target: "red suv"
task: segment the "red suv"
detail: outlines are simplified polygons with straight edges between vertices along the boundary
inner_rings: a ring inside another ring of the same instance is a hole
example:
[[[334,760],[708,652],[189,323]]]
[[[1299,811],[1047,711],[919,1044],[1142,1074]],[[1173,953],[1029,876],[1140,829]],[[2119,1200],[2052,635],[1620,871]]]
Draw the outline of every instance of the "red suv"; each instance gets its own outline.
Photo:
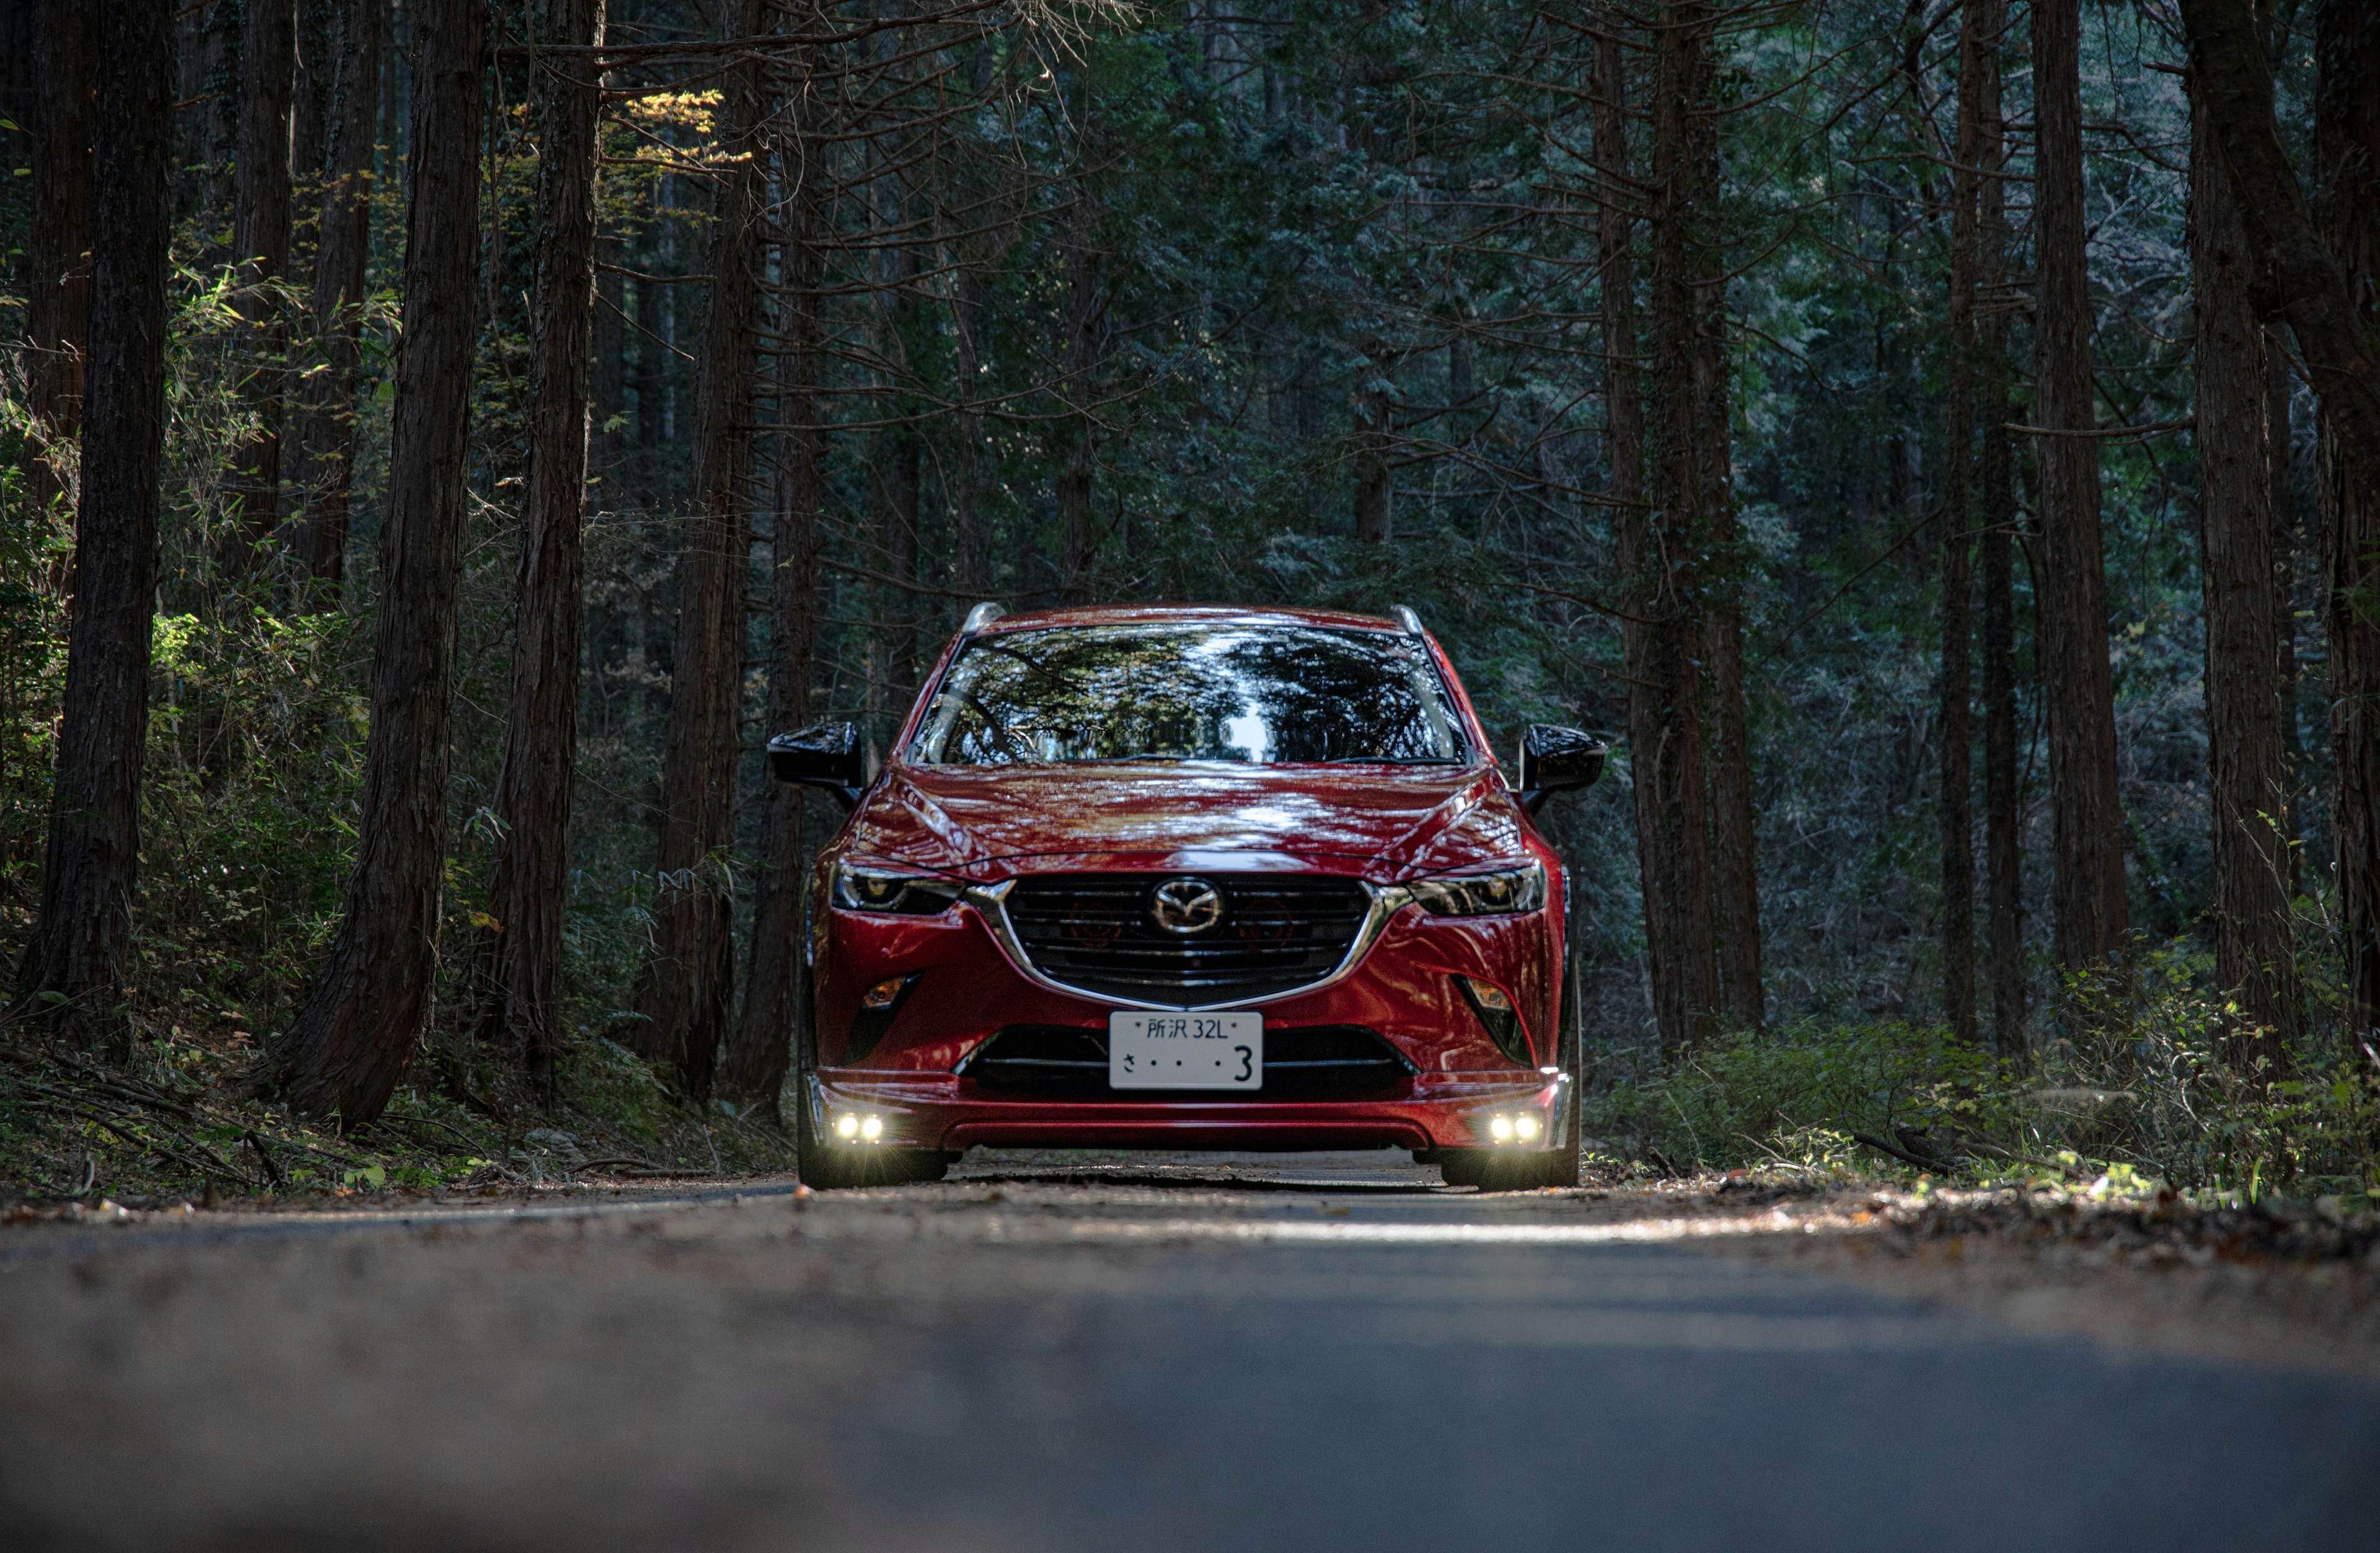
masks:
[[[1084,608],[1007,616],[986,604],[950,643],[878,774],[851,724],[825,724],[770,742],[775,776],[832,791],[851,813],[819,858],[809,900],[796,1110],[801,1175],[816,1187],[934,1178],[967,1145],[1099,1148],[1407,1148],[1454,1184],[1526,1186],[1578,1180],[1577,1035],[1566,956],[1564,870],[1530,816],[1548,794],[1594,781],[1606,748],[1584,732],[1532,726],[1508,784],[1451,664],[1407,608],[1390,619],[1321,611],[1184,606]]]

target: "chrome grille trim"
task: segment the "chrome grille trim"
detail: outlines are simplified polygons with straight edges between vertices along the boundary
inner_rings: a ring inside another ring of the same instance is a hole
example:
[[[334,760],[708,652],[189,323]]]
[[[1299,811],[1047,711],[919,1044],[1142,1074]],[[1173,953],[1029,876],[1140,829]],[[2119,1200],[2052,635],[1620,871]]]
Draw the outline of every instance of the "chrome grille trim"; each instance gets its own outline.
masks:
[[[1368,896],[1369,907],[1339,962],[1323,977],[1292,987],[1221,1001],[1180,1003],[1145,1000],[1070,984],[1045,973],[1036,963],[1016,932],[1007,911],[1007,897],[1019,879],[1012,878],[992,886],[970,886],[961,898],[975,907],[1012,963],[1029,980],[1045,988],[1114,1008],[1157,1010],[1228,1009],[1251,1007],[1308,994],[1340,982],[1356,968],[1396,911],[1412,901],[1412,894],[1402,886],[1378,886],[1364,880],[1354,880]]]

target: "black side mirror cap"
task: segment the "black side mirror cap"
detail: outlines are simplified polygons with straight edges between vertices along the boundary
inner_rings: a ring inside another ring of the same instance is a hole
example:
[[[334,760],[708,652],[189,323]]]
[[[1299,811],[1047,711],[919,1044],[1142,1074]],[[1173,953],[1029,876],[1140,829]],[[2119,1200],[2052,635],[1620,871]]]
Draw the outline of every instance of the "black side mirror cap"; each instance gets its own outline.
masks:
[[[1534,815],[1548,799],[1557,793],[1585,789],[1594,784],[1601,775],[1609,752],[1608,743],[1582,730],[1549,725],[1530,725],[1522,736],[1517,770],[1519,795],[1527,811]]]
[[[779,780],[795,785],[825,789],[841,800],[846,809],[854,806],[866,785],[866,753],[856,725],[847,722],[818,723],[794,733],[771,737],[766,749],[770,772]]]

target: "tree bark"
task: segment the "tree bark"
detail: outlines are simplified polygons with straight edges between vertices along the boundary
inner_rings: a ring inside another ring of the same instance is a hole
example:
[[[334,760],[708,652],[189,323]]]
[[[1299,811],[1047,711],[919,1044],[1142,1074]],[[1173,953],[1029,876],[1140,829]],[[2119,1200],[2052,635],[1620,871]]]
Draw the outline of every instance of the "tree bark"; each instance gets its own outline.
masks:
[[[492,891],[496,919],[491,1032],[541,1100],[553,1096],[576,745],[584,590],[583,528],[589,436],[589,392],[601,71],[591,60],[547,55],[537,61],[538,190],[528,462],[523,513],[509,710],[497,802],[501,838]],[[540,39],[559,48],[600,47],[604,38],[604,0],[547,0]]]
[[[1707,6],[1690,3],[1665,6],[1655,43],[1651,232],[1654,359],[1652,446],[1655,489],[1648,507],[1621,494],[1628,468],[1618,407],[1633,397],[1635,336],[1626,216],[1608,205],[1602,239],[1608,354],[1619,377],[1613,382],[1614,495],[1621,497],[1618,558],[1628,598],[1622,642],[1630,677],[1630,731],[1648,954],[1657,1022],[1663,1046],[1674,1052],[1699,1044],[1710,1035],[1719,998],[1700,665],[1700,621],[1691,565],[1700,544],[1697,443],[1704,430],[1703,407],[1694,390],[1696,275],[1689,233],[1695,177],[1688,119],[1707,28]],[[1597,157],[1624,177],[1624,66],[1615,44],[1597,46]]]
[[[1079,604],[1087,599],[1088,574],[1097,548],[1092,510],[1097,434],[1088,408],[1099,301],[1098,258],[1089,250],[1088,192],[1080,190],[1065,255],[1065,394],[1070,412],[1067,440],[1056,484],[1060,520],[1060,594],[1062,604]]]
[[[2275,117],[2273,84],[2251,0],[2178,0],[2191,43],[2191,68],[2201,86],[2206,113],[2239,194],[2250,247],[2271,263],[2266,300],[2289,324],[2325,416],[2349,448],[2380,451],[2380,321],[2367,301],[2372,272],[2339,246],[2338,219],[2326,218],[2318,231],[2297,174],[2281,144]],[[2321,15],[2317,61],[2331,64],[2330,81],[2352,80],[2369,73],[2350,61],[2370,46],[2370,28],[2380,24],[2366,6],[2345,0],[2328,0]],[[2317,89],[2317,139],[2326,93]]]
[[[983,594],[989,586],[982,510],[987,459],[984,420],[978,397],[985,391],[982,353],[988,311],[985,283],[978,270],[963,264],[957,272],[952,306],[957,407],[952,420],[955,444],[950,495],[956,577],[959,591],[972,596]]]
[[[387,0],[344,0],[331,113],[330,176],[323,190],[311,295],[312,324],[322,364],[300,383],[291,499],[304,507],[304,525],[298,537],[301,561],[322,606],[337,604],[350,516],[356,446],[355,396],[360,363],[359,336],[367,283],[373,160],[387,28]]]
[[[1986,907],[1995,1049],[2001,1057],[2016,1057],[2025,1046],[2026,994],[2024,971],[2013,562],[2018,522],[2010,424],[2016,417],[2010,395],[2007,200],[2002,170],[2006,156],[1999,44],[2007,24],[2007,0],[1969,0],[1988,15],[1981,29],[1987,43],[1976,84],[1980,137],[1978,151],[1978,283],[1991,302],[1978,322],[1979,390],[1983,421],[1977,478],[1981,521],[1982,662],[1986,836]]]
[[[2263,325],[2252,298],[2254,263],[2213,126],[2192,90],[2190,234],[2194,295],[2196,451],[2198,456],[2213,871],[2212,917],[2219,987],[2237,997],[2241,1016],[2232,1026],[2230,1057],[2240,1065],[2260,1055],[2277,1069],[2298,1022],[2284,829],[2288,793],[2277,644],[2266,361]]]
[[[37,82],[32,89],[31,206],[25,232],[27,288],[28,401],[35,425],[27,448],[28,495],[39,505],[59,497],[67,487],[47,452],[51,442],[73,440],[79,432],[91,302],[95,93],[98,68],[95,11],[81,0],[44,0],[35,14],[41,46]]]
[[[140,787],[144,752],[164,422],[168,245],[172,223],[167,183],[174,59],[171,0],[120,0],[96,15],[97,86],[109,109],[94,126],[88,362],[68,657],[39,916],[18,976],[17,1011],[48,1021],[54,1039],[84,1050],[122,1042],[126,1029],[119,1007],[131,969],[131,932],[140,845]]]
[[[2053,434],[2037,436],[2043,566],[2037,582],[2043,693],[2046,702],[2053,825],[2055,930],[2058,963],[2069,972],[2105,972],[2125,952],[2129,930],[2100,508],[2098,443],[2090,434],[2096,426],[2092,374],[2079,61],[2079,0],[2034,0],[2032,23],[2036,108],[2037,354],[2034,422]]]
[[[1939,842],[1941,852],[1944,1015],[1955,1036],[1971,1043],[1978,1037],[1974,976],[1972,728],[1972,581],[1975,378],[1978,349],[1976,317],[1981,254],[1981,173],[1985,137],[1983,115],[1991,93],[1985,78],[1993,71],[2002,7],[1991,0],[1965,0],[1960,43],[1959,108],[1954,141],[1948,339],[1944,363],[1946,422],[1940,566],[1941,630]]]
[[[2343,1026],[2354,1038],[2380,1043],[2380,443],[2367,438],[2344,382],[2316,363],[2308,328],[2292,309],[2291,319],[2322,400],[2332,509],[2326,574],[2334,833],[2346,999]],[[2316,149],[2322,231],[2351,289],[2345,301],[2355,326],[2369,331],[2380,313],[2380,12],[2331,0],[2317,21]]]
[[[290,1029],[274,1044],[273,1057],[292,1107],[306,1116],[361,1123],[380,1114],[421,1035],[435,980],[446,832],[446,789],[468,463],[468,420],[480,246],[479,176],[488,17],[485,0],[416,0],[407,9],[412,46],[406,263],[371,693],[357,862],[346,889],[344,917],[326,960]]]
[[[1685,108],[1692,161],[1692,208],[1687,219],[1694,344],[1693,386],[1701,428],[1695,446],[1698,524],[1707,537],[1702,602],[1709,704],[1708,758],[1721,1014],[1730,1029],[1756,1032],[1766,1025],[1752,761],[1745,679],[1742,597],[1750,562],[1739,542],[1732,483],[1730,386],[1727,355],[1724,257],[1713,218],[1721,193],[1709,34],[1705,31],[1690,77],[1693,96]]]
[[[695,404],[693,495],[678,571],[679,603],[663,777],[660,875],[651,954],[643,971],[638,1007],[647,1018],[639,1037],[646,1056],[669,1067],[682,1094],[699,1101],[710,1094],[719,1048],[727,1033],[733,988],[733,887],[725,857],[734,841],[746,622],[747,508],[759,286],[758,215],[763,180],[756,156],[722,171],[716,187],[709,302]],[[749,152],[760,119],[759,63],[747,55],[727,73],[723,142],[732,152]],[[759,0],[738,0],[721,13],[724,37],[749,36],[760,27]]]
[[[783,181],[797,191],[786,208],[792,229],[783,249],[783,352],[777,358],[778,481],[772,544],[771,633],[767,725],[771,733],[793,731],[808,723],[820,552],[819,531],[824,492],[823,439],[816,426],[820,258],[813,243],[818,214],[803,162],[795,161]],[[778,1101],[788,1070],[803,997],[805,789],[772,781],[766,784],[760,856],[756,873],[753,939],[742,1021],[729,1054],[724,1087],[782,1126]]]
[[[233,226],[233,262],[237,272],[238,326],[235,344],[246,373],[242,395],[257,427],[235,455],[225,560],[235,574],[247,570],[274,527],[279,495],[286,320],[273,286],[288,270],[292,203],[291,145],[296,42],[296,0],[245,0]]]

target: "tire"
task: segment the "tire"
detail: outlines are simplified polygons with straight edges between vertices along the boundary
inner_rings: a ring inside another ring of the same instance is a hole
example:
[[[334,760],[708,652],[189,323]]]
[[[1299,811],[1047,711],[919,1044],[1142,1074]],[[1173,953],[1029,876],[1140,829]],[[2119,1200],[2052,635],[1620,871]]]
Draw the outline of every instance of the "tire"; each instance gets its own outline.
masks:
[[[1543,1185],[1553,1188],[1575,1188],[1584,1184],[1581,1161],[1584,1088],[1582,1008],[1575,956],[1565,956],[1557,1062],[1572,1085],[1566,1117],[1546,1161]]]

